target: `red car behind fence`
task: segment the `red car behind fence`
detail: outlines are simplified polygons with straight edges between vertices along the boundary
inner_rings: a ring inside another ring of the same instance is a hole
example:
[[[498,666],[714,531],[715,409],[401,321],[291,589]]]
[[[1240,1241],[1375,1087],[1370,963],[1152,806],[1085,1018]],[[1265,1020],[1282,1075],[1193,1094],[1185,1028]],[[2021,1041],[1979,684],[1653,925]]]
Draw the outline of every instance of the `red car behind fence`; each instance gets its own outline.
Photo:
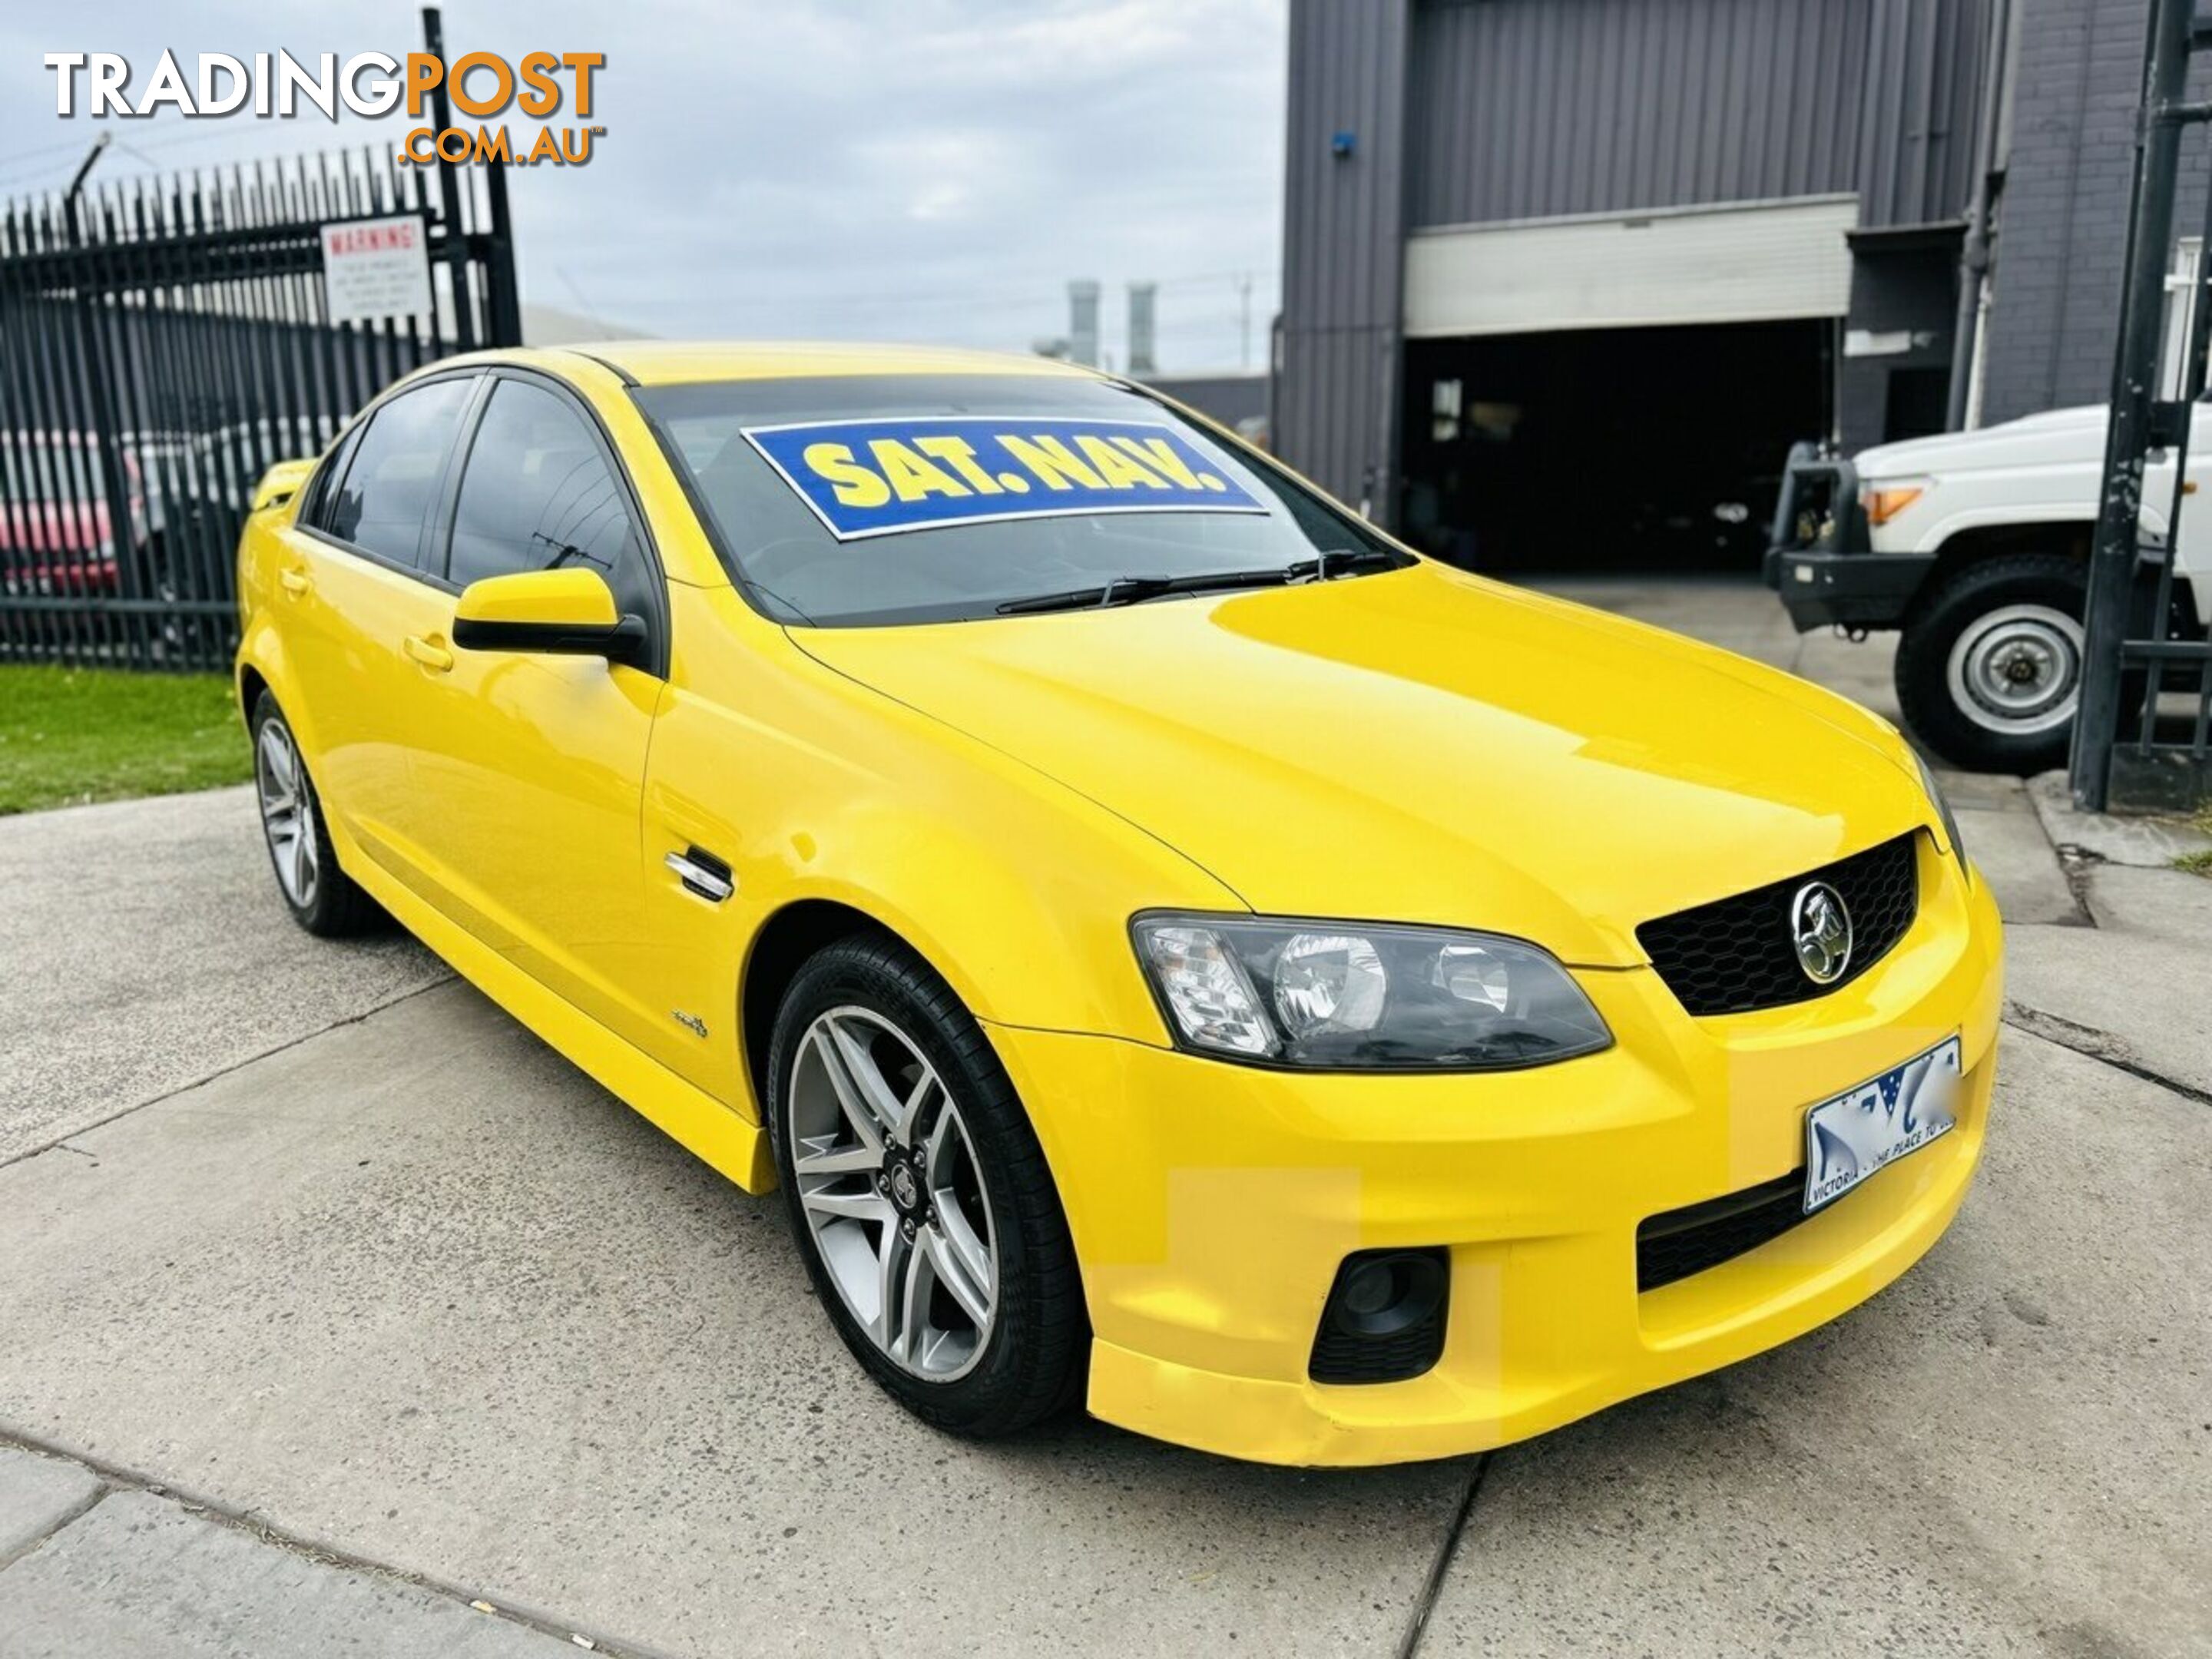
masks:
[[[9,593],[76,598],[112,596],[119,591],[118,552],[111,507],[105,497],[98,447],[82,433],[0,432],[0,587]],[[128,485],[131,546],[137,547],[146,540],[147,518],[140,468],[126,451],[121,461]]]

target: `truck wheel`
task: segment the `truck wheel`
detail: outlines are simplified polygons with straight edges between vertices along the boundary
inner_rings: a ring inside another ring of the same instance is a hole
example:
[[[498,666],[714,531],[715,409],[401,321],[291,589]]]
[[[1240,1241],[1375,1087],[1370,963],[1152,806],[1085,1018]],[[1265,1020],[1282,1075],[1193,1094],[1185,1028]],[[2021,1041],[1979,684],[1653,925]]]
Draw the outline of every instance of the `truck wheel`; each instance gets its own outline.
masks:
[[[2086,572],[2079,562],[2057,553],[2024,553],[1991,558],[1959,568],[1922,599],[1904,625],[1894,665],[1895,685],[1905,720],[1916,735],[1943,759],[1962,769],[2028,775],[2065,763],[2081,682]]]

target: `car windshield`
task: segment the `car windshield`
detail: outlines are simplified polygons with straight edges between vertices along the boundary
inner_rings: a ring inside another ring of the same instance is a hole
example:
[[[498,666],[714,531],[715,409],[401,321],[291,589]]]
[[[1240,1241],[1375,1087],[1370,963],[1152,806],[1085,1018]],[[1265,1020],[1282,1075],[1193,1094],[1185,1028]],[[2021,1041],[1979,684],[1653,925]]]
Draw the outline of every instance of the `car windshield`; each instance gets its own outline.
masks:
[[[1019,374],[762,380],[641,388],[632,393],[684,477],[721,556],[757,606],[781,621],[814,626],[868,626],[981,618],[1021,611],[1136,602],[1223,587],[1348,575],[1412,562],[1364,526],[1283,473],[1136,389],[1089,379]]]

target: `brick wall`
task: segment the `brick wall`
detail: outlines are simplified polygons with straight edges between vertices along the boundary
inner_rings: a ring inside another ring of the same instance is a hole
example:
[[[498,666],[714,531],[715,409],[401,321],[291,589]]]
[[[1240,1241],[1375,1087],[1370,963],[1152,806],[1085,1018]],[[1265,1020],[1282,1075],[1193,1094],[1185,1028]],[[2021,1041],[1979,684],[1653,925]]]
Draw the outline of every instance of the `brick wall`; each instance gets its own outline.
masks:
[[[2131,184],[2134,125],[2139,100],[2148,0],[2021,0],[2019,55],[2009,167],[2001,205],[1986,362],[1983,419],[1990,423],[2061,405],[2104,401],[2109,393]],[[2183,185],[2176,220],[2177,234],[2196,234],[2200,227],[2206,166],[2206,137],[2201,130],[2185,136]]]

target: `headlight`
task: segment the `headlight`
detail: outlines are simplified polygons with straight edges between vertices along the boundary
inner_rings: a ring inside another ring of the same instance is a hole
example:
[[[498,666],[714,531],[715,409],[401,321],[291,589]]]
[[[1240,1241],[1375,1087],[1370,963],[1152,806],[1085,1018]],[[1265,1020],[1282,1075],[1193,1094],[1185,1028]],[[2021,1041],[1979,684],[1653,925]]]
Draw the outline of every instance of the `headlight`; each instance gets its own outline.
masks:
[[[1260,1064],[1335,1070],[1388,1069],[1448,1071],[1505,1069],[1550,1063],[1607,1048],[1612,1034],[1579,987],[1553,957],[1534,945],[1496,935],[1440,928],[1148,912],[1132,922],[1135,949],[1181,1048]]]
[[[1915,757],[1923,789],[1936,811],[1948,851],[1958,862],[1963,873],[1971,874],[1971,868],[1955,818],[1926,761],[1915,751]]]

